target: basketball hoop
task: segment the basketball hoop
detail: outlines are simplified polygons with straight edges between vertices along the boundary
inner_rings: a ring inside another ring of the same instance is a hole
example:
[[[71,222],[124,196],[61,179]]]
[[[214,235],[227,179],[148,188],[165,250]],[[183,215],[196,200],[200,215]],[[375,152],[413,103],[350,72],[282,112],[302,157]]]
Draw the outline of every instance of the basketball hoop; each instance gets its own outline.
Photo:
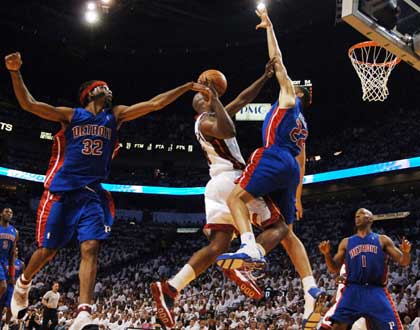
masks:
[[[374,41],[367,41],[356,44],[349,49],[348,55],[362,83],[363,97],[362,97],[364,101],[384,101],[389,94],[387,86],[388,79],[393,69],[401,60],[401,59]]]

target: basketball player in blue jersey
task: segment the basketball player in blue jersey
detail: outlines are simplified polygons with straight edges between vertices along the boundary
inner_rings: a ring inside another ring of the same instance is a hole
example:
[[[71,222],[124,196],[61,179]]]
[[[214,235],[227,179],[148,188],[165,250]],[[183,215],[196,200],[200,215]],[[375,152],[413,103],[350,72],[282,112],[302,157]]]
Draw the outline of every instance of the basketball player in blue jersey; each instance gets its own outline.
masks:
[[[12,315],[10,307],[11,301],[13,294],[15,281],[19,278],[23,271],[25,265],[22,260],[18,258],[18,249],[16,246],[15,253],[15,261],[14,266],[15,270],[15,274],[14,278],[10,278],[10,274],[6,292],[0,299],[0,309],[2,312],[5,306],[6,312],[5,322],[2,330],[9,330],[9,326],[11,319]],[[1,314],[0,319],[3,318]]]
[[[97,268],[97,260],[101,241],[109,236],[113,218],[114,208],[110,194],[102,189],[100,182],[108,177],[111,160],[117,147],[117,131],[122,124],[163,108],[188,91],[192,90],[204,93],[210,91],[207,87],[191,82],[157,96],[148,101],[138,103],[132,106],[112,105],[112,92],[104,81],[90,81],[81,85],[79,92],[80,108],[58,107],[36,101],[24,84],[20,71],[22,61],[19,53],[13,53],[5,57],[6,67],[10,72],[14,91],[21,108],[44,119],[61,123],[62,129],[55,135],[49,167],[44,184],[45,190],[40,202],[37,219],[36,237],[39,247],[32,256],[22,275],[17,281],[11,304],[12,313],[17,318],[21,318],[26,314],[29,292],[32,278],[52,259],[59,249],[65,247],[75,236],[80,243],[81,259],[79,272],[80,292],[78,314],[72,325],[70,330],[78,330],[88,326],[99,328],[92,325],[91,306]]]
[[[365,317],[371,329],[376,330],[402,330],[403,328],[397,311],[390,295],[386,288],[388,278],[388,256],[402,267],[409,265],[411,258],[410,254],[411,248],[410,242],[403,238],[399,250],[388,236],[377,234],[371,231],[373,216],[369,210],[362,208],[355,212],[355,225],[357,230],[356,234],[341,241],[336,255],[332,257],[330,253],[330,241],[324,241],[320,243],[319,248],[325,259],[328,270],[332,273],[338,273],[342,264],[345,264],[347,276],[345,288],[334,312],[330,319],[333,323],[332,330],[345,330],[351,327],[353,323],[361,317]]]
[[[301,110],[310,105],[310,95],[308,90],[302,87],[294,87],[285,67],[272,24],[265,7],[257,10],[257,14],[261,19],[261,23],[256,27],[266,29],[269,55],[270,59],[275,59],[275,74],[280,87],[279,99],[273,104],[263,123],[263,147],[258,148],[251,156],[246,167],[235,188],[228,198],[228,205],[241,236],[241,247],[237,252],[223,254],[217,258],[217,264],[223,268],[238,268],[249,262],[260,264],[266,263],[264,256],[267,252],[257,244],[252,230],[250,217],[246,204],[254,198],[269,195],[274,202],[284,218],[289,230],[281,242],[294,265],[302,280],[305,295],[304,324],[309,319],[317,323],[321,317],[320,312],[314,313],[315,304],[317,299],[323,298],[325,294],[317,287],[305,248],[293,231],[293,224],[296,218],[300,219],[303,213],[301,201],[302,183],[305,170],[305,142],[308,135],[307,126]]]
[[[15,267],[14,268],[15,260],[15,252],[16,246],[18,239],[18,233],[15,227],[9,223],[13,217],[13,212],[11,208],[4,208],[0,216],[0,298],[6,294],[9,278],[14,285]]]

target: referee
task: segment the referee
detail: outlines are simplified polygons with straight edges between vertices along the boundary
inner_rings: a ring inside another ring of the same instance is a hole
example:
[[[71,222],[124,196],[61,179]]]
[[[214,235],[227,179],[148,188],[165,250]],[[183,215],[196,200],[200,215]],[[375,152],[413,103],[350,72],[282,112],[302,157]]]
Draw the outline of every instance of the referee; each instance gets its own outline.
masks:
[[[60,296],[58,292],[59,286],[59,282],[54,282],[51,290],[44,295],[42,299],[42,303],[44,306],[42,326],[42,330],[54,330],[58,323],[57,309]],[[49,321],[51,321],[51,325],[49,327]]]

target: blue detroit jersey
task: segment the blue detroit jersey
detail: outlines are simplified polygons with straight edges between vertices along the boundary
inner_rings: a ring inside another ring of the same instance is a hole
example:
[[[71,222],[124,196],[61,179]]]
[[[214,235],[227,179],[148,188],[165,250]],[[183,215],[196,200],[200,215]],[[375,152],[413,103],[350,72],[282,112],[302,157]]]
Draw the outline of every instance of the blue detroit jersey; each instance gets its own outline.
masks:
[[[278,100],[273,104],[270,110],[267,114],[264,121],[262,131],[264,147],[268,148],[274,145],[280,147],[288,149],[295,158],[298,154],[299,155],[308,135],[308,131],[306,122],[302,113],[302,105],[300,100],[297,96],[294,108],[282,109],[278,107]]]
[[[347,270],[347,282],[356,284],[367,285],[365,284],[382,286],[387,283],[387,273],[388,269],[387,262],[387,257],[381,247],[378,234],[371,232],[365,238],[355,235],[349,237],[345,258]]]
[[[84,108],[75,108],[73,118],[65,130],[62,130],[54,136],[54,142],[49,167],[44,184],[45,188],[49,189],[52,193],[78,189],[90,184],[98,182],[108,177],[110,170],[110,164],[117,145],[117,124],[116,119],[111,109],[105,109],[95,116]]]
[[[13,246],[16,239],[16,230],[14,226],[10,225],[6,227],[4,227],[0,225],[0,262],[8,264],[8,262],[10,255],[11,255]]]

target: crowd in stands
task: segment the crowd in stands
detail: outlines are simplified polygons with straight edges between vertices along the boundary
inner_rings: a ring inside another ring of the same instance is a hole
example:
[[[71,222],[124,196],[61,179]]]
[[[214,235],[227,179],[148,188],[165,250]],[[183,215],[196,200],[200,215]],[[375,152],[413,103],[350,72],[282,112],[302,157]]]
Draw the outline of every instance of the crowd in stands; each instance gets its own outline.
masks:
[[[95,290],[94,315],[102,330],[124,330],[131,327],[143,329],[159,329],[155,305],[151,298],[149,287],[151,281],[170,277],[185,263],[193,252],[207,243],[201,232],[194,234],[176,234],[176,224],[162,224],[154,222],[138,223],[117,219],[114,226],[112,239],[105,243],[101,251],[99,272]],[[245,298],[235,284],[225,279],[219,269],[214,266],[183,290],[175,306],[176,329],[195,330],[230,329],[275,329],[296,330],[301,328],[303,304],[303,297],[299,277],[282,249],[278,248],[269,255],[269,268],[258,281],[265,294],[264,299],[258,302]],[[404,269],[391,262],[389,289],[406,330],[419,330],[420,294],[420,279],[419,275],[420,259],[420,196],[414,192],[402,194],[390,192],[381,196],[373,194],[369,196],[330,198],[319,207],[319,201],[312,200],[305,204],[304,220],[296,224],[296,231],[307,248],[318,285],[333,294],[336,286],[334,276],[329,275],[317,247],[321,240],[330,239],[335,250],[340,239],[351,233],[354,221],[353,216],[355,209],[362,206],[370,209],[376,214],[403,210],[412,212],[408,218],[400,220],[381,221],[374,225],[374,231],[388,234],[398,245],[403,235],[413,242],[412,264]],[[59,252],[51,263],[35,277],[31,298],[30,315],[26,322],[27,329],[40,330],[42,311],[40,297],[49,290],[52,282],[58,280],[61,285],[61,299],[59,309],[59,324],[56,330],[65,330],[71,325],[77,303],[78,289],[77,271],[79,258],[77,244]],[[20,213],[25,212],[21,199],[2,192],[0,202],[11,206],[15,211],[16,226],[22,233],[20,255],[26,262],[34,248],[34,222],[20,222],[23,218]]]
[[[400,107],[394,110],[384,109],[384,115],[371,118],[364,122],[330,131],[322,130],[322,134],[310,134],[307,143],[307,161],[306,174],[312,174],[327,171],[413,157],[420,153],[419,145],[415,143],[418,133],[416,125],[420,120],[420,112],[415,107],[409,108]],[[150,184],[166,186],[190,186],[205,185],[208,179],[208,172],[203,162],[203,156],[194,134],[194,111],[180,111],[169,106],[167,110],[151,114],[136,121],[125,123],[120,132],[120,139],[124,147],[127,142],[140,143],[184,144],[193,146],[194,160],[179,168],[157,161],[155,166],[150,165],[131,168],[114,165],[109,182],[129,184]],[[42,120],[20,110],[4,98],[0,104],[2,108],[1,121],[14,122],[13,133],[26,138],[22,140],[14,139],[2,145],[2,155],[0,155],[0,166],[4,166],[36,173],[46,173],[50,151],[50,143],[45,140],[40,150],[32,148],[27,142],[27,138],[38,140],[41,131],[55,133],[60,129],[57,124]],[[261,122],[237,122],[238,139],[245,159],[257,147],[261,145]],[[142,151],[137,157],[149,157],[146,151]],[[140,152],[137,150],[131,149],[125,152]],[[1,146],[4,135],[0,139]]]

